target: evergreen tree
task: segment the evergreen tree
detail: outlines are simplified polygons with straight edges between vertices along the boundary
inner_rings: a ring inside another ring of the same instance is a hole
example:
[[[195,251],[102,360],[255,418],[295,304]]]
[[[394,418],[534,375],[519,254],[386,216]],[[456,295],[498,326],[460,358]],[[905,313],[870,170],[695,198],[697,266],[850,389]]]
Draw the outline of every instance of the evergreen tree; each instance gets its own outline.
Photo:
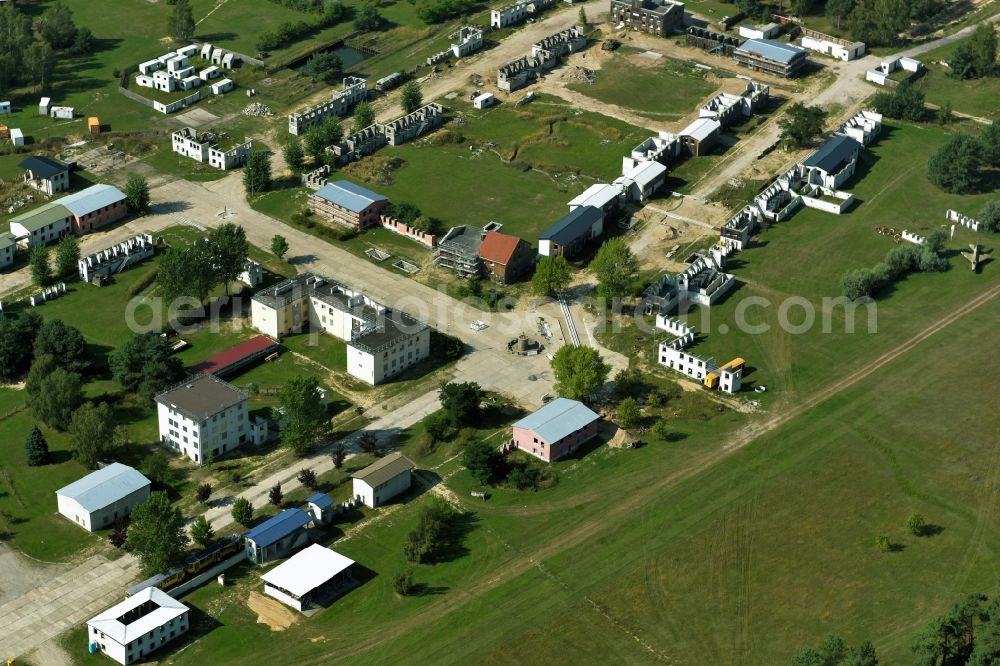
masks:
[[[269,489],[268,497],[269,503],[276,507],[280,507],[284,498],[283,492],[280,483],[277,483]]]
[[[25,444],[27,464],[30,466],[40,466],[46,464],[49,458],[49,452],[47,443],[43,435],[37,426],[33,426],[27,437]]]
[[[150,201],[150,191],[148,182],[144,176],[136,173],[131,173],[127,179],[124,191],[128,208],[131,212],[137,215],[141,215],[145,214],[149,211]]]
[[[983,145],[977,138],[963,134],[955,135],[931,157],[928,164],[928,176],[930,181],[946,192],[957,194],[964,194],[977,191],[981,188],[983,181],[984,153]]]
[[[44,287],[49,285],[51,281],[51,269],[48,248],[44,246],[36,245],[31,248],[29,255],[29,261],[33,284],[37,287]]]
[[[196,25],[193,15],[193,12],[188,0],[176,0],[174,7],[169,19],[168,26],[168,34],[174,41],[178,43],[191,41],[195,33]]]

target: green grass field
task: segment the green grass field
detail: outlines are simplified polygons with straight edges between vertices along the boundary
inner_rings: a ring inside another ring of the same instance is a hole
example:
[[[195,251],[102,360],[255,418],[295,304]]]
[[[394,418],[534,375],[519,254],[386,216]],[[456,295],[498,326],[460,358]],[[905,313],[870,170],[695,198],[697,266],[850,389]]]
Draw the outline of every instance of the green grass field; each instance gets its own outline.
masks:
[[[644,59],[631,50],[620,49],[613,60],[606,61],[595,73],[595,82],[591,84],[571,84],[569,88],[605,103],[619,105],[656,120],[678,120],[696,110],[699,104],[715,90],[715,86],[706,80],[706,71],[671,58],[652,61]]]
[[[950,69],[941,65],[937,61],[948,61],[957,47],[964,42],[968,42],[969,38],[957,42],[926,53],[921,57],[927,69],[926,73],[918,80],[917,85],[924,93],[927,102],[938,105],[951,104],[953,110],[992,120],[1000,118],[1000,109],[997,104],[997,100],[1000,95],[1000,78],[993,76],[980,79],[964,80],[957,79],[949,75]]]

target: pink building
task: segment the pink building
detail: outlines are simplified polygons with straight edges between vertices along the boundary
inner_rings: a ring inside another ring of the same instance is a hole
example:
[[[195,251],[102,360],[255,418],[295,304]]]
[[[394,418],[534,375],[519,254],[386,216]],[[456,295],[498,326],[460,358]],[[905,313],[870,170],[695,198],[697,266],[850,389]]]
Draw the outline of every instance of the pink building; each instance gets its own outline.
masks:
[[[78,192],[63,197],[55,202],[65,207],[73,214],[73,230],[77,235],[91,232],[125,217],[128,213],[126,197],[123,193],[113,186],[104,184],[96,184]]]
[[[600,416],[580,402],[563,398],[558,398],[513,425],[513,443],[520,449],[543,460],[550,462],[570,453],[596,435]]]

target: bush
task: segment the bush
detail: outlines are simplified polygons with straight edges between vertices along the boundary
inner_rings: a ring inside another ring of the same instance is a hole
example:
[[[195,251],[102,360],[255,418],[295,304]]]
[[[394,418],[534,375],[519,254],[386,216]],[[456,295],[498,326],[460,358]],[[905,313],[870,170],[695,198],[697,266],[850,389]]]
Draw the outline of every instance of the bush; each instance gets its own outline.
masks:
[[[915,536],[922,536],[926,529],[926,521],[922,514],[916,512],[912,512],[906,522],[906,529]]]
[[[212,489],[211,485],[208,483],[204,483],[199,485],[196,491],[196,496],[199,502],[207,502],[211,495]]]
[[[883,534],[875,536],[875,544],[880,552],[888,552],[892,549],[892,545],[890,540],[888,536]]]
[[[297,476],[298,481],[305,487],[313,491],[317,486],[317,478],[315,472],[310,469],[304,469]]]
[[[394,591],[402,596],[406,596],[412,593],[414,589],[413,574],[411,568],[397,574],[395,574],[392,582]]]

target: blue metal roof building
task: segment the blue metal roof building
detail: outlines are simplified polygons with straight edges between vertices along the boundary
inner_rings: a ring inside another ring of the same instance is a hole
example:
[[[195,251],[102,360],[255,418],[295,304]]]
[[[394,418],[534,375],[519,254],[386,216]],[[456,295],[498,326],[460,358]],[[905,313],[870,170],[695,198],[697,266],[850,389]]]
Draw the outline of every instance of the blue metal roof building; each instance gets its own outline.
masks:
[[[314,519],[310,514],[300,509],[296,508],[285,510],[256,526],[244,534],[248,559],[258,564],[262,564],[295,550],[308,540],[308,532],[303,528]]]
[[[737,63],[754,70],[767,72],[775,75],[787,77],[796,75],[807,64],[808,52],[804,49],[794,45],[768,39],[750,39],[734,50],[733,56]]]
[[[105,184],[97,184],[82,190],[58,199],[57,203],[64,206],[79,218],[126,199],[125,195],[115,187]]]
[[[803,166],[818,169],[828,174],[836,174],[848,163],[856,157],[860,150],[860,145],[852,138],[842,135],[837,135],[827,141],[802,162]]]
[[[558,398],[515,423],[513,427],[520,428],[533,431],[548,442],[554,442],[562,439],[568,435],[587,426],[600,418],[596,413],[578,401],[562,398]]]
[[[603,224],[604,214],[602,210],[592,206],[584,205],[576,208],[543,232],[539,237],[539,253],[546,256],[561,255],[569,256],[577,252],[584,243],[588,240],[599,235],[603,232]]]
[[[313,504],[321,509],[328,509],[333,505],[333,501],[331,497],[323,493],[317,493],[312,495],[306,499],[306,503]]]
[[[387,197],[345,180],[340,180],[323,186],[314,195],[355,213],[361,213],[373,204],[382,201],[387,201]]]

